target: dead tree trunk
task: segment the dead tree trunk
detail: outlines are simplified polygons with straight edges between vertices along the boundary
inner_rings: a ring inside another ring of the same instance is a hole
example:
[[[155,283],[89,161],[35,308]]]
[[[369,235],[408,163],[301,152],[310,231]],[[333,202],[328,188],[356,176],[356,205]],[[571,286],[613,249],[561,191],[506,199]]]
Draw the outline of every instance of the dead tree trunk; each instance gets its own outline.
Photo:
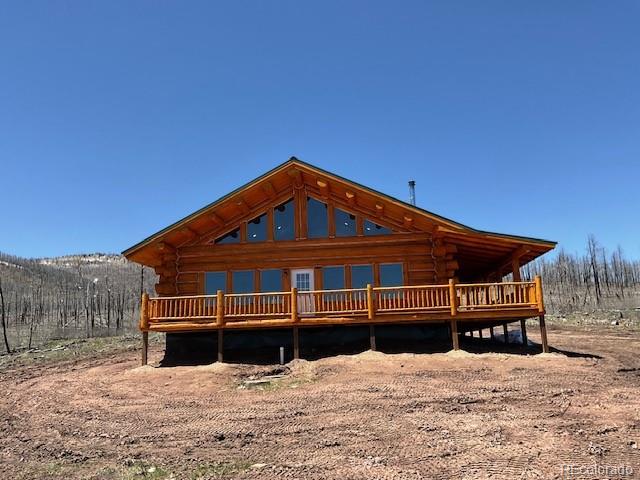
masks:
[[[7,353],[11,353],[7,335],[7,330],[5,312],[5,305],[4,296],[2,288],[2,282],[0,278],[0,301],[1,315],[3,334],[4,342]]]

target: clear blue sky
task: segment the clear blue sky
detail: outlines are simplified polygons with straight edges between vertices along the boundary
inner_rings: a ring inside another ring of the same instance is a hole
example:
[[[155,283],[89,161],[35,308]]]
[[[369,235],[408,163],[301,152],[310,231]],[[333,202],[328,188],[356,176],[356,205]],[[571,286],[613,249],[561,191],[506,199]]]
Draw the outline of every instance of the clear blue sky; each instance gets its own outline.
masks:
[[[478,228],[558,240],[567,250],[583,252],[586,236],[591,232],[610,249],[620,244],[630,256],[640,257],[640,3],[634,1],[436,2],[322,1],[136,2],[137,1],[5,1],[0,4],[0,251],[26,256],[46,256],[95,251],[118,252],[293,156],[406,200],[408,179],[415,178],[420,206]]]

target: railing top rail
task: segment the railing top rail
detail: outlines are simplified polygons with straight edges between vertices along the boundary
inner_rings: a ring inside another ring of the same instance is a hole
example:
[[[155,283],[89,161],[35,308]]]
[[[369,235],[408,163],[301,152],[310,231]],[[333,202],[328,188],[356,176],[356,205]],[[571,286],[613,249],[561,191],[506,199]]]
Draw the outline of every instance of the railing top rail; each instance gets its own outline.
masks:
[[[428,284],[426,285],[411,285],[380,287],[373,287],[374,291],[429,289],[441,289],[448,288],[449,284]],[[531,280],[532,281],[508,282],[462,283],[455,283],[456,287],[473,287],[496,286],[525,285],[535,285],[535,281]],[[224,297],[245,297],[266,296],[283,295],[281,296],[291,295],[291,291],[281,291],[279,292],[265,292],[243,293],[225,293]],[[354,289],[342,289],[320,290],[299,291],[298,294],[315,294],[338,293],[361,292],[366,292],[366,288],[358,288]],[[170,300],[201,299],[209,298],[213,299],[217,297],[214,293],[207,295],[199,295],[160,297],[150,297],[149,300],[161,300],[165,301]]]
[[[340,289],[324,290],[320,290],[298,291],[298,294],[314,294],[319,293],[317,294],[328,293],[338,293],[361,292],[366,292],[367,288],[359,288],[355,289]]]
[[[428,285],[410,285],[400,286],[378,287],[373,287],[373,291],[396,290],[406,289],[404,290],[412,289],[440,289],[449,288],[448,284],[432,284]]]
[[[512,281],[508,282],[497,282],[475,283],[455,283],[456,287],[464,287],[485,286],[495,286],[518,285],[533,285],[536,283],[533,281],[525,281],[515,282]]]
[[[290,295],[292,291],[286,291],[282,292],[266,292],[244,293],[225,293],[224,296],[227,297],[243,297],[252,296],[250,297],[257,296],[269,296],[286,295]]]
[[[167,296],[163,296],[149,297],[150,302],[151,301],[160,300],[171,300],[194,299],[200,299],[204,298],[204,299],[208,298],[215,299],[217,295],[213,294],[214,295],[208,294],[210,295],[200,295],[178,296],[173,296],[169,297]]]

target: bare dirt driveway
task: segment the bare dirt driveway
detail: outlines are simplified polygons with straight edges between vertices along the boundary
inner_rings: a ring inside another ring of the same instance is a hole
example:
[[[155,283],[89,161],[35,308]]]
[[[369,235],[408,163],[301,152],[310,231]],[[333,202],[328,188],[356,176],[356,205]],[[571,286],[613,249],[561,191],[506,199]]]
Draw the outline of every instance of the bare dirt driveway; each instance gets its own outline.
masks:
[[[640,478],[640,334],[611,328],[580,329],[551,329],[550,344],[569,355],[467,354],[385,354],[373,352],[294,362],[285,367],[216,364],[196,367],[138,367],[139,355],[128,339],[92,353],[85,345],[55,359],[7,359],[0,365],[0,479],[76,478],[130,479],[283,478],[316,479],[419,479]],[[160,343],[153,346],[150,360],[158,362],[162,355]],[[573,465],[573,476],[563,475],[562,465]],[[594,465],[601,467],[600,473],[590,474]]]

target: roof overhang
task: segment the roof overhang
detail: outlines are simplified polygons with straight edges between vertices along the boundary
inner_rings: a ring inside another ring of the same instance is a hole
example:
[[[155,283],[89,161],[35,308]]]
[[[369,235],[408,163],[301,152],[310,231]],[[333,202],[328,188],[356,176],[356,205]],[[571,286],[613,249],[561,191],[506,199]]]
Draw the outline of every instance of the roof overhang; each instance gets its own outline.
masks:
[[[318,185],[327,180],[338,184],[347,192],[378,200],[397,212],[403,212],[406,219],[416,220],[414,225],[422,228],[457,245],[459,256],[469,262],[469,268],[474,269],[473,264],[482,265],[492,262],[500,262],[517,254],[522,265],[556,247],[556,242],[535,238],[478,230],[372,189],[292,157],[287,161],[248,183],[152,235],[122,252],[128,259],[147,265],[151,265],[158,249],[168,248],[176,248],[194,236],[203,233],[203,219],[213,219],[213,223],[224,224],[227,219],[215,213],[222,207],[240,199],[238,204],[246,209],[252,207],[246,205],[243,198],[247,192],[258,189],[266,191],[273,190],[273,185],[282,185],[281,177],[287,178],[293,182],[302,181],[304,176],[317,179]]]

